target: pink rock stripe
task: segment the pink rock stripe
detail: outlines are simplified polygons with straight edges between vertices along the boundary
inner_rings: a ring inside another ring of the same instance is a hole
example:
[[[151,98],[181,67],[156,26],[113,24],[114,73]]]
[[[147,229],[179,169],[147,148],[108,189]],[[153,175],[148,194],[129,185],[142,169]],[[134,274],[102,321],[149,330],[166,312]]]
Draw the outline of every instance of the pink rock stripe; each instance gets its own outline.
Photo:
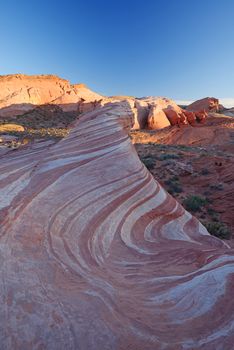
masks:
[[[43,143],[5,154],[0,163],[0,349],[47,349],[51,350],[68,349],[101,349],[146,349],[179,350],[185,349],[232,350],[234,342],[234,252],[227,244],[209,235],[205,228],[168,194],[153,178],[140,161],[128,135],[134,115],[126,102],[111,104],[81,116],[68,137],[56,144]]]

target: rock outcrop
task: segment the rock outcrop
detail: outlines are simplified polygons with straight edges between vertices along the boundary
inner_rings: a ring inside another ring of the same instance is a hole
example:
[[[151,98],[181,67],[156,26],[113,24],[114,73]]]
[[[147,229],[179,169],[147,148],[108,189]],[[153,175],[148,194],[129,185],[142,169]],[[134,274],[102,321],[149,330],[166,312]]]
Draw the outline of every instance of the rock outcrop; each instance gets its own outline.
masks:
[[[89,104],[89,110],[95,107],[91,104],[103,99],[103,97],[87,88],[84,84],[79,84],[73,85],[67,80],[51,75],[43,75],[31,76],[20,74],[14,75],[0,76],[0,117],[17,116],[33,109],[37,106],[47,104],[55,104],[61,107],[65,111],[81,111],[85,110],[85,103]]]
[[[144,129],[159,130],[171,125],[173,126],[178,125],[185,125],[189,124],[193,126],[197,123],[203,123],[207,117],[207,113],[204,111],[196,111],[196,113],[186,110],[184,110],[180,107],[172,100],[167,98],[161,97],[152,97],[148,98],[136,99],[135,106],[135,116],[134,129]]]
[[[209,235],[204,227],[168,194],[141,163],[127,134],[133,119],[132,109],[124,102],[103,107],[82,115],[68,137],[56,144],[42,143],[7,153],[0,161],[0,257],[1,261],[0,278],[0,344],[3,349],[88,349],[92,350],[103,349],[231,349],[234,343],[233,318],[234,252],[223,242]]]
[[[119,102],[124,100],[128,101],[134,115],[133,129],[160,129],[172,125],[189,124],[194,125],[196,121],[205,120],[200,115],[194,119],[188,111],[183,111],[173,100],[163,97],[150,97],[138,99],[133,97],[121,96],[106,97],[96,93],[87,88],[84,84],[77,84],[73,85],[67,80],[51,75],[42,75],[32,76],[17,74],[16,75],[0,76],[0,118],[6,118],[23,115],[29,112],[28,117],[32,117],[31,113],[35,114],[39,113],[44,117],[48,119],[51,115],[50,109],[56,109],[55,113],[66,114],[66,120],[72,112],[75,116],[98,108],[111,102]],[[195,111],[201,113],[200,109]]]
[[[223,106],[219,105],[219,100],[213,97],[208,97],[198,100],[187,106],[186,110],[194,112],[206,111],[207,112],[219,112],[219,110],[223,108],[221,107]]]
[[[157,105],[152,105],[149,112],[148,116],[147,125],[148,129],[153,129],[153,130],[157,129],[161,129],[167,127],[171,125],[169,120],[163,110]]]

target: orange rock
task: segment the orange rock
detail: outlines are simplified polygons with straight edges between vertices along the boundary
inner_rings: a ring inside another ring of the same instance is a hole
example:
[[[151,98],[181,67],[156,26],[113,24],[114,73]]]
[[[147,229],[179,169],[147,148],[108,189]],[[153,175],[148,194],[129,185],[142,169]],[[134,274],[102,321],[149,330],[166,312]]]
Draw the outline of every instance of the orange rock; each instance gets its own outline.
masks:
[[[150,129],[161,129],[170,126],[170,123],[166,115],[162,109],[157,105],[152,105],[149,112],[147,126]]]
[[[186,111],[188,110],[183,110],[183,113],[186,117],[187,121],[190,125],[194,125],[196,121],[196,116],[194,112]]]
[[[35,108],[35,106],[46,104],[55,104],[61,107],[65,111],[78,111],[78,106],[84,99],[87,103],[102,99],[104,97],[87,88],[85,85],[81,84],[72,85],[69,81],[52,75],[40,75],[32,76],[17,74],[16,75],[0,76],[0,116],[4,117],[20,115]]]
[[[22,125],[14,124],[4,124],[0,125],[0,132],[23,132],[25,130],[23,126]]]
[[[208,112],[219,112],[220,109],[219,100],[213,97],[207,97],[202,99],[201,99],[194,102],[188,106],[187,106],[186,110],[188,111],[192,111],[194,112],[204,110]]]
[[[171,125],[179,125],[180,123],[180,118],[181,120],[179,113],[178,114],[175,110],[171,109],[164,109],[164,113],[165,113],[168,119],[169,120]]]

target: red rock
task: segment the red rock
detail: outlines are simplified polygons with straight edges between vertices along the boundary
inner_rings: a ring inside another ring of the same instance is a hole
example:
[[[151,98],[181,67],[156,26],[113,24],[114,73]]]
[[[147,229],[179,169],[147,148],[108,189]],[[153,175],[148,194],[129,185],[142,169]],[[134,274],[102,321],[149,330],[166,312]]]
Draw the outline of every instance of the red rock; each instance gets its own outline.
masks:
[[[181,118],[179,114],[179,113],[172,109],[164,109],[164,113],[165,113],[167,117],[170,122],[171,125],[179,125],[181,120]]]
[[[187,106],[186,110],[195,112],[199,111],[204,110],[207,112],[219,112],[219,100],[213,97],[207,97],[200,100],[198,100]]]
[[[2,349],[29,349],[33,348],[56,349],[190,349],[232,349],[234,338],[232,326],[234,309],[233,295],[234,275],[234,252],[223,242],[207,233],[206,229],[167,193],[141,163],[128,136],[133,118],[131,107],[123,103],[116,103],[82,115],[68,137],[56,144],[36,143],[23,149],[8,153],[0,159],[0,257],[1,261],[0,296],[0,343]]]
[[[206,119],[208,116],[208,115],[205,111],[204,109],[203,111],[197,112],[195,112],[196,118],[199,123],[204,123]]]
[[[183,114],[185,115],[187,120],[190,125],[195,125],[196,120],[196,116],[194,112],[186,111],[188,110],[183,110]]]

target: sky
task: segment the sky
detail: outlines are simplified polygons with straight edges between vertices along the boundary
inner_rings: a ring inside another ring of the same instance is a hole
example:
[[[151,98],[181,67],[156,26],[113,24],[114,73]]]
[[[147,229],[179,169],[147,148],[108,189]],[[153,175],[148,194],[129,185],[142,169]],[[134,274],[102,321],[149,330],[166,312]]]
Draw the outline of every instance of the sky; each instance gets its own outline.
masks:
[[[78,0],[74,1],[46,0],[13,0],[9,1],[1,0],[0,5],[0,74],[22,73],[27,74],[55,74],[67,79],[74,83],[85,83],[92,89],[102,94],[109,95],[154,96],[165,96],[178,100],[193,100],[207,96],[230,99],[234,106],[234,0],[228,0],[107,0]]]

